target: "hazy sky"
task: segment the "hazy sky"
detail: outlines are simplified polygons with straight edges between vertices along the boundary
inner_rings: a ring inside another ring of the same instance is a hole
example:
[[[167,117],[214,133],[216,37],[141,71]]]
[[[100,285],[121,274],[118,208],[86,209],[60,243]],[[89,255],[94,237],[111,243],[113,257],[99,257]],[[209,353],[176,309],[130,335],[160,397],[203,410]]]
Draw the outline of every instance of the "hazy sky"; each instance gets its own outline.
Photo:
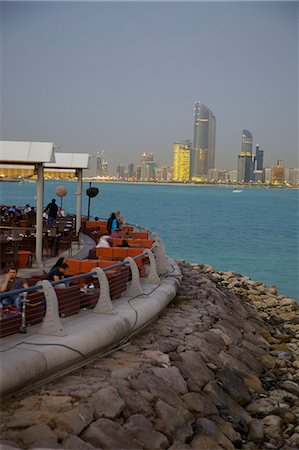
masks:
[[[237,156],[240,151],[242,129],[246,128],[253,133],[254,145],[259,144],[265,153],[265,164],[271,166],[278,159],[283,159],[287,167],[298,167],[298,2],[25,2],[1,2],[2,68],[1,72],[2,102],[1,139],[50,141],[60,146],[60,151],[93,153],[104,149],[111,168],[121,163],[137,162],[142,151],[152,151],[158,163],[172,165],[172,147],[174,141],[188,138],[193,141],[193,118],[194,102],[200,100],[211,109],[216,117],[216,167],[237,168]]]

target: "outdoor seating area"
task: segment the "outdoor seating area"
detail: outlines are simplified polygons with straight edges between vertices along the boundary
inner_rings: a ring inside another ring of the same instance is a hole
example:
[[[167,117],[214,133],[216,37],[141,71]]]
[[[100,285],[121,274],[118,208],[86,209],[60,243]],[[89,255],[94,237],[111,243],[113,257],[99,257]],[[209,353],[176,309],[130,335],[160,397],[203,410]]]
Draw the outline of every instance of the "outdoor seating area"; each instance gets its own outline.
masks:
[[[145,250],[152,247],[155,241],[148,238],[148,232],[134,231],[133,226],[126,226],[120,233],[125,236],[125,243],[129,247],[125,247],[123,238],[112,238],[111,247],[107,248],[94,248],[94,259],[78,259],[70,257],[64,260],[68,266],[65,276],[65,287],[55,287],[58,304],[59,316],[64,317],[79,313],[81,308],[93,308],[97,303],[100,293],[100,288],[98,279],[87,274],[91,272],[97,267],[104,269],[109,285],[109,292],[111,300],[119,298],[127,288],[128,283],[132,280],[132,269],[127,265],[115,267],[119,262],[123,262],[126,257],[134,258],[137,265],[140,277],[144,277],[149,260],[148,256],[141,256]],[[35,229],[16,227],[1,227],[1,254],[7,255],[11,251],[17,267],[30,267],[34,258],[35,240]],[[74,229],[67,220],[60,220],[51,227],[44,227],[43,234],[44,256],[56,256],[65,241],[69,246],[74,238]],[[28,293],[25,308],[25,326],[30,326],[42,322],[46,311],[46,301],[42,290]],[[24,322],[19,311],[13,313],[8,310],[3,310],[0,322],[0,338],[19,331]],[[107,222],[101,221],[99,228],[94,227],[95,222],[86,221],[80,231],[90,236],[90,231],[96,229],[99,236],[106,234]],[[25,279],[30,287],[36,286],[40,280],[46,279],[47,271],[39,274],[33,274]],[[68,282],[68,278],[83,274],[80,278]],[[7,264],[5,256],[2,260],[4,271]],[[92,285],[91,289],[85,287]]]
[[[15,220],[12,226],[10,223],[10,217],[8,213],[9,208],[2,205],[1,208],[0,233],[0,273],[4,273],[10,265],[19,268],[31,267],[35,260],[36,242],[36,231],[35,226],[31,227],[25,222]],[[75,219],[75,215],[68,215],[63,218],[57,218],[51,227],[44,220],[43,233],[43,258],[46,259],[58,255],[68,249],[71,256],[71,250],[72,242],[77,240]]]

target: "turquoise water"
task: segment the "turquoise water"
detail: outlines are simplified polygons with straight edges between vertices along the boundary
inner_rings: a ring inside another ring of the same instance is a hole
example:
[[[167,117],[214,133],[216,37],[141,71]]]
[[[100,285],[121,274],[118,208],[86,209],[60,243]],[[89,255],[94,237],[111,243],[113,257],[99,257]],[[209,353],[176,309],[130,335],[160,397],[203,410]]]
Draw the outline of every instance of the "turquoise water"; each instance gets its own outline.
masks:
[[[188,261],[213,265],[216,270],[233,271],[247,275],[256,280],[260,280],[270,286],[275,284],[281,292],[299,300],[298,271],[298,190],[284,189],[246,188],[240,193],[233,193],[233,187],[215,187],[163,185],[144,185],[108,183],[92,183],[100,189],[99,195],[91,201],[91,216],[107,217],[113,211],[120,209],[127,222],[139,224],[158,232],[164,241],[168,254],[174,258]],[[35,204],[35,183],[0,183],[0,202],[6,204]],[[68,194],[62,202],[66,211],[76,212],[76,182],[45,182],[45,205],[55,196],[55,188],[59,185],[67,186]],[[87,214],[87,198],[85,191],[89,184],[85,182],[83,192],[83,214]]]

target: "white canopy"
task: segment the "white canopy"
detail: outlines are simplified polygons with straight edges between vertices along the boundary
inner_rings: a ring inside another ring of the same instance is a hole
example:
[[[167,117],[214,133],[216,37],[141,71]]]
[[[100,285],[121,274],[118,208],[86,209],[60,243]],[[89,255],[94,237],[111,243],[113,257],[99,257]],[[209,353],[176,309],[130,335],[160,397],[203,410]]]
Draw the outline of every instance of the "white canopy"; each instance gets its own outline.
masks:
[[[55,163],[54,145],[53,143],[43,142],[36,142],[14,141],[0,141],[0,162],[29,164],[40,163]]]

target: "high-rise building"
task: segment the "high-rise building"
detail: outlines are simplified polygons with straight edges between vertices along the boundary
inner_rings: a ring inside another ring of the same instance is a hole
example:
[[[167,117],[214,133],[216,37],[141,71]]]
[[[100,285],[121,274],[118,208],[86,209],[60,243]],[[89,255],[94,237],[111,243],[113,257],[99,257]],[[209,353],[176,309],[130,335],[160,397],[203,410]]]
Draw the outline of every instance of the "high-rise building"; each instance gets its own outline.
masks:
[[[201,179],[207,179],[208,170],[215,167],[215,150],[216,128],[216,118],[210,109],[200,102],[195,102],[194,123],[194,137],[193,148],[191,152],[190,175],[192,180]]]
[[[141,180],[144,181],[155,181],[155,173],[156,163],[153,161],[143,161],[141,164]]]
[[[123,164],[119,164],[117,167],[116,171],[116,175],[118,179],[123,179],[125,175],[125,169]]]
[[[253,137],[250,131],[243,129],[242,134],[242,138],[241,153],[249,154],[252,155],[252,147]]]
[[[242,135],[241,148],[241,152],[238,156],[238,182],[250,182],[254,181],[254,158],[252,154],[252,144],[253,138],[251,132],[243,128]]]
[[[173,143],[173,181],[181,182],[182,181],[189,181],[190,177],[190,163],[191,145],[192,145],[190,140],[186,140],[182,141]]]
[[[271,180],[272,184],[284,184],[285,178],[284,167],[283,162],[282,160],[278,160],[277,163],[277,165],[272,167],[272,178]]]
[[[263,150],[260,149],[259,145],[256,145],[255,156],[256,167],[254,168],[257,170],[263,170],[263,154],[264,154]]]
[[[96,157],[96,175],[101,177],[102,176],[107,176],[108,174],[108,162],[106,161],[104,151],[100,152],[97,152]]]
[[[134,164],[132,163],[131,162],[128,166],[128,178],[133,178],[134,176]]]

